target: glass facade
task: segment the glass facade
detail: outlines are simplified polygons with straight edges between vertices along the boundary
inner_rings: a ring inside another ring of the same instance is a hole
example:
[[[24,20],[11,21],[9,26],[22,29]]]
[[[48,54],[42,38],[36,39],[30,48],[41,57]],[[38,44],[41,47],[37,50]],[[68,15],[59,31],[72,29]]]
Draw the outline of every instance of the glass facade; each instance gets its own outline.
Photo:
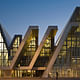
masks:
[[[80,22],[80,7],[77,7],[74,12],[71,18],[70,22]]]
[[[20,54],[22,55],[20,57],[19,55],[19,60],[17,61],[16,66],[15,66],[13,71],[12,72],[12,77],[35,77],[37,74],[35,70],[24,70],[26,69],[22,70],[18,68],[22,67],[26,66],[24,67],[29,66],[30,63],[34,55],[36,50],[37,50],[38,44],[38,29],[33,29],[30,34],[24,45],[24,46]]]
[[[8,49],[5,41],[3,35],[1,31],[0,32],[0,66],[8,66]]]
[[[32,30],[30,36],[29,34],[29,38],[27,39],[21,52],[22,55],[19,57],[19,61],[17,63],[16,67],[25,66],[29,66],[30,63],[33,57],[38,46],[38,30]]]
[[[33,69],[29,70],[25,69],[22,69],[22,70],[18,68],[23,67],[29,66],[30,63],[37,49],[38,45],[38,30],[32,30],[32,31],[29,36],[29,37],[26,41],[22,50],[20,54],[21,54],[23,55],[19,56],[19,60],[17,61],[16,66],[15,66],[13,71],[12,72],[12,77],[41,77],[44,71],[43,69],[38,70],[37,68],[40,67],[47,67],[47,65],[51,57],[54,50],[54,30],[52,29],[47,37],[45,42],[40,52],[40,54],[36,61],[36,63],[34,65]]]
[[[68,34],[68,35],[65,41],[64,42],[64,43],[57,58],[53,67],[53,73],[55,74],[57,71],[59,75],[59,77],[80,77],[80,70],[79,72],[80,66],[80,26],[72,26],[72,27],[69,33]]]
[[[35,65],[33,66],[36,67],[46,67],[50,58],[51,58],[53,50],[54,50],[54,31],[52,30],[46,40],[40,52],[40,54],[36,61]]]
[[[51,30],[45,41],[43,46],[37,59],[34,65],[35,70],[36,70],[38,75],[36,75],[41,77],[43,73],[47,66],[50,59],[54,50],[54,30]],[[41,69],[39,70],[40,69],[36,69],[40,67]],[[45,69],[43,69],[44,67]],[[41,67],[42,67],[43,68],[41,68]]]
[[[13,58],[16,53],[16,51],[17,51],[20,44],[22,40],[22,35],[15,35],[11,43],[9,51],[9,66]]]
[[[35,77],[36,75],[36,74],[35,70],[20,70],[16,69],[18,70],[13,70],[12,73],[12,77],[19,77],[17,78],[23,77],[27,77],[25,76],[31,77]]]
[[[49,70],[48,69],[52,66],[48,66],[49,62],[53,60],[53,57],[57,56],[56,60],[53,66],[52,73],[51,75],[55,77],[56,77],[56,73],[59,77],[67,77],[65,78],[74,77],[80,77],[80,24],[78,23],[77,23],[78,25],[76,26],[72,26],[71,22],[74,22],[74,24],[75,25],[76,22],[80,22],[80,8],[76,8],[76,9],[70,20],[71,21],[67,24],[71,24],[71,26],[67,26],[68,28],[67,30],[71,27],[67,36],[65,40],[63,38],[64,42],[65,43],[60,42],[60,44],[63,44],[62,47],[59,46],[61,48],[59,53],[58,54],[57,50],[55,52],[55,49],[58,49],[60,48],[56,48],[58,45],[56,47],[54,44],[54,38],[56,34],[57,30],[56,26],[52,26],[48,28],[42,41],[40,45],[39,50],[38,49],[37,51],[38,45],[38,28],[37,26],[33,28],[31,27],[27,30],[29,30],[26,34],[22,42],[22,36],[20,35],[15,35],[10,45],[8,43],[6,39],[7,36],[5,36],[3,31],[0,27],[1,31],[0,29],[0,78],[3,77],[7,76],[20,78],[25,77],[42,77],[45,70],[46,70],[48,74]],[[35,53],[37,53],[35,59],[33,58]],[[54,52],[55,54],[57,51],[58,55],[58,56],[56,55],[54,56]],[[62,33],[60,37],[62,38],[63,34],[62,36]],[[18,56],[13,56],[16,54]],[[31,61],[35,63],[32,64]],[[39,54],[38,50],[39,51],[41,52]],[[32,65],[30,65],[31,62]],[[49,73],[48,76],[50,76]],[[21,42],[21,46],[20,44]]]

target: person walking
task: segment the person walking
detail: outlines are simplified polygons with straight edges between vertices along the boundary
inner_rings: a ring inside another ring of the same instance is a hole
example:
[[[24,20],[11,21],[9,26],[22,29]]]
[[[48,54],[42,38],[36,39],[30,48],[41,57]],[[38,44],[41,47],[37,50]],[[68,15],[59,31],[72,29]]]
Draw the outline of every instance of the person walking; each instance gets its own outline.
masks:
[[[58,72],[56,72],[56,80],[58,80]]]

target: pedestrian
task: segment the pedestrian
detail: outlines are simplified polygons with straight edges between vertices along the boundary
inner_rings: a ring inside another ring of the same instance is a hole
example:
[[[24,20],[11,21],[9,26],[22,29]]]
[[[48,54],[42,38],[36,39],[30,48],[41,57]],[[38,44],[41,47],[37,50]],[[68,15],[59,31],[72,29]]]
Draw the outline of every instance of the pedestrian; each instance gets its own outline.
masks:
[[[56,80],[58,80],[58,72],[56,72]]]

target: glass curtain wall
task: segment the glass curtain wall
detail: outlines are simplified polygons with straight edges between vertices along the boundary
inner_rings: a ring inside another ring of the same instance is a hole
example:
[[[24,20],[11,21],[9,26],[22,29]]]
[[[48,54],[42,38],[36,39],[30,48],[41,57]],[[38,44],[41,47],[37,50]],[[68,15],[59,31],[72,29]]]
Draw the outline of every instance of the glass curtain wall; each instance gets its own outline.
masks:
[[[72,27],[69,33],[68,34],[68,35],[65,41],[64,42],[64,43],[56,60],[54,65],[53,66],[53,75],[56,75],[56,72],[58,72],[59,77],[80,77],[80,26],[72,26]]]
[[[35,70],[21,70],[19,69],[20,67],[29,66],[30,63],[34,55],[36,50],[37,50],[38,44],[38,29],[34,29],[36,30],[32,30],[28,38],[25,43],[23,48],[20,54],[21,54],[23,55],[19,56],[19,60],[17,61],[16,66],[15,66],[13,71],[12,72],[12,77],[27,77],[25,76],[32,77],[36,75],[36,74]]]
[[[0,32],[0,66],[8,66],[8,50],[4,39],[1,31]]]
[[[37,59],[34,65],[34,68],[37,69],[39,67],[45,67],[46,68],[49,61],[53,53],[54,49],[54,31],[52,29],[51,31],[45,42],[43,46]],[[45,70],[36,70],[36,73],[39,74],[35,76],[41,76],[44,71]]]
[[[22,35],[15,35],[12,42],[10,46],[10,48],[9,52],[10,50],[9,55],[9,66],[11,62],[11,61],[16,53],[17,50],[22,40]]]
[[[25,44],[20,54],[22,54],[19,58],[18,62],[17,63],[17,67],[24,66],[28,66],[30,63],[32,59],[32,57],[33,57],[36,50],[38,46],[38,30],[32,30],[31,34],[29,36],[28,40],[26,40]]]

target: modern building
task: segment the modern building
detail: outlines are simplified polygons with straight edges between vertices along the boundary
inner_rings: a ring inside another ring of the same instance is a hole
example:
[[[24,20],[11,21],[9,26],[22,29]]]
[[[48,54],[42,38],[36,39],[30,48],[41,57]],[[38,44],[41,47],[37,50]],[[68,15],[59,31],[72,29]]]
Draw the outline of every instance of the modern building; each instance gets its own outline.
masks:
[[[69,77],[67,78],[72,77],[80,77],[80,7],[76,7],[76,8],[73,13],[70,19],[60,35],[56,43],[57,45],[57,46],[54,52],[53,51],[53,55],[48,65],[46,70],[45,71],[43,75],[43,77],[47,77],[49,73],[53,75],[54,76],[56,75],[56,71],[59,77]]]
[[[38,26],[30,26],[27,31],[23,39],[22,40],[22,35],[15,35],[13,39],[11,40],[8,34],[3,28],[0,24],[0,77],[41,77],[43,73],[46,69],[47,65],[49,62],[51,57],[54,50],[54,37],[56,33],[57,29],[57,26],[49,26],[40,44],[39,46],[38,44],[38,30],[39,32]]]
[[[44,35],[40,44],[38,44],[38,34],[39,30],[38,26],[29,26],[29,27],[24,37],[22,39],[22,35],[15,35],[13,39],[11,39],[9,35],[4,28],[0,25],[0,78],[5,78],[3,77],[11,78],[15,78],[32,77],[41,77],[45,78],[50,77],[56,77],[56,74],[59,77],[80,77],[80,7],[77,7],[73,13],[69,21],[66,26],[63,30],[58,39],[56,43],[56,47],[54,41],[56,33],[58,29],[57,26],[49,26],[46,31]]]

